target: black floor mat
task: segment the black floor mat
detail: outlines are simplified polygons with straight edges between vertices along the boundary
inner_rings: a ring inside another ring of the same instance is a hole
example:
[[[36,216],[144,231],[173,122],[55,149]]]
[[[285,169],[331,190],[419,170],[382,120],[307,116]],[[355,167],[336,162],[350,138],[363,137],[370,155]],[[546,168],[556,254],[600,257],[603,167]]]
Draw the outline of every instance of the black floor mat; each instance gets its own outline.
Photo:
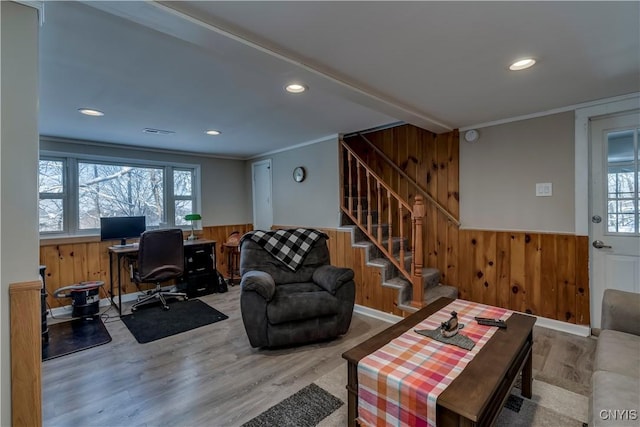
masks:
[[[68,321],[48,325],[49,335],[49,341],[43,341],[42,348],[42,360],[44,361],[90,348],[108,343],[112,339],[101,319],[97,315],[91,320],[80,319],[75,319]]]
[[[136,312],[128,315],[122,316],[121,319],[139,343],[146,343],[220,321],[229,317],[201,301],[195,300],[168,302],[170,309],[166,311],[158,304],[149,304],[140,306]]]

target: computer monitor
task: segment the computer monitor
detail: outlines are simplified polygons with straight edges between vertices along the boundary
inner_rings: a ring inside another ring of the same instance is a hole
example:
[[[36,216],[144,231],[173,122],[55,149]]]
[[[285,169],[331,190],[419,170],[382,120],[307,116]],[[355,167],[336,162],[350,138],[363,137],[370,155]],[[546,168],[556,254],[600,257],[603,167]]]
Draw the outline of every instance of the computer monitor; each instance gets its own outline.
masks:
[[[142,233],[146,230],[146,225],[145,216],[130,216],[126,217],[100,217],[101,231],[101,241],[120,239],[122,247],[126,245],[126,239],[131,238],[139,238]]]

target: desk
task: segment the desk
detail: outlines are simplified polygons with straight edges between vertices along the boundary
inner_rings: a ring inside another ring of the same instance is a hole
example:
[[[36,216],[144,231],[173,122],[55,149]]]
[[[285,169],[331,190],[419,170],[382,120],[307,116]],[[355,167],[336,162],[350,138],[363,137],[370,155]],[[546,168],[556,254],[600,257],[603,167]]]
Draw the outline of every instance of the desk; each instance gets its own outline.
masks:
[[[216,253],[215,249],[216,241],[204,239],[198,240],[184,240],[185,254],[185,268],[182,280],[188,283],[189,278],[199,279],[206,278],[214,279],[216,272]],[[119,316],[122,316],[122,281],[121,274],[123,258],[132,258],[137,259],[138,245],[127,247],[112,246],[108,248],[109,254],[110,280],[110,296],[111,304],[117,307]],[[118,296],[118,303],[115,302],[114,293],[114,255],[116,260]],[[205,257],[199,256],[200,253],[210,255]],[[207,262],[210,258],[212,263]]]

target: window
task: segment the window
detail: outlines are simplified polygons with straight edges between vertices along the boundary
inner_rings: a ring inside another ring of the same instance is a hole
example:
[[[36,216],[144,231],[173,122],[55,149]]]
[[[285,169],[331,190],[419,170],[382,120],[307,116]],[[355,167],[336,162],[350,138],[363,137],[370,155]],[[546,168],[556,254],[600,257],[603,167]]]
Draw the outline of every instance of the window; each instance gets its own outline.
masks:
[[[177,226],[187,226],[184,216],[197,210],[198,202],[196,189],[200,186],[196,181],[198,166],[172,165],[161,165],[148,162],[130,162],[123,160],[72,158],[59,159],[43,157],[40,160],[40,233],[49,233],[84,234],[95,232],[100,228],[100,217],[111,216],[145,216],[147,227],[154,228],[162,225]]]
[[[145,216],[147,226],[158,226],[164,215],[164,168],[150,167],[137,167],[122,165],[78,162],[78,190],[79,194],[78,217],[80,230],[100,228],[100,217],[121,216]]]
[[[638,145],[639,128],[630,130],[610,132],[607,136],[607,169],[608,173],[607,192],[608,196],[607,203],[607,230],[609,234],[615,233],[634,234],[640,234],[639,203],[640,172],[639,168],[640,156]]]
[[[39,228],[41,232],[59,232],[64,231],[64,227],[66,197],[65,174],[65,161],[61,159],[44,159],[39,161]]]
[[[195,212],[193,208],[195,205],[195,200],[192,183],[194,183],[193,170],[183,169],[174,169],[173,174],[174,192],[174,201],[175,225],[190,225],[184,218],[187,214]]]

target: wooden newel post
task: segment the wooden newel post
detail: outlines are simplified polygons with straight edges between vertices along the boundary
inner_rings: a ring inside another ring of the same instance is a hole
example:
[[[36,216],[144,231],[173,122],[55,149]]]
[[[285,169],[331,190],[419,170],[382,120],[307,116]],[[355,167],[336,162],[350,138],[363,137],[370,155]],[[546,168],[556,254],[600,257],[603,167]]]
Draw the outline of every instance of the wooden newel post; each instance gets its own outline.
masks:
[[[424,299],[422,278],[423,258],[423,221],[426,211],[422,195],[416,195],[412,213],[412,233],[413,237],[412,254],[412,263],[411,267],[413,294],[411,304],[416,307],[422,307]]]

